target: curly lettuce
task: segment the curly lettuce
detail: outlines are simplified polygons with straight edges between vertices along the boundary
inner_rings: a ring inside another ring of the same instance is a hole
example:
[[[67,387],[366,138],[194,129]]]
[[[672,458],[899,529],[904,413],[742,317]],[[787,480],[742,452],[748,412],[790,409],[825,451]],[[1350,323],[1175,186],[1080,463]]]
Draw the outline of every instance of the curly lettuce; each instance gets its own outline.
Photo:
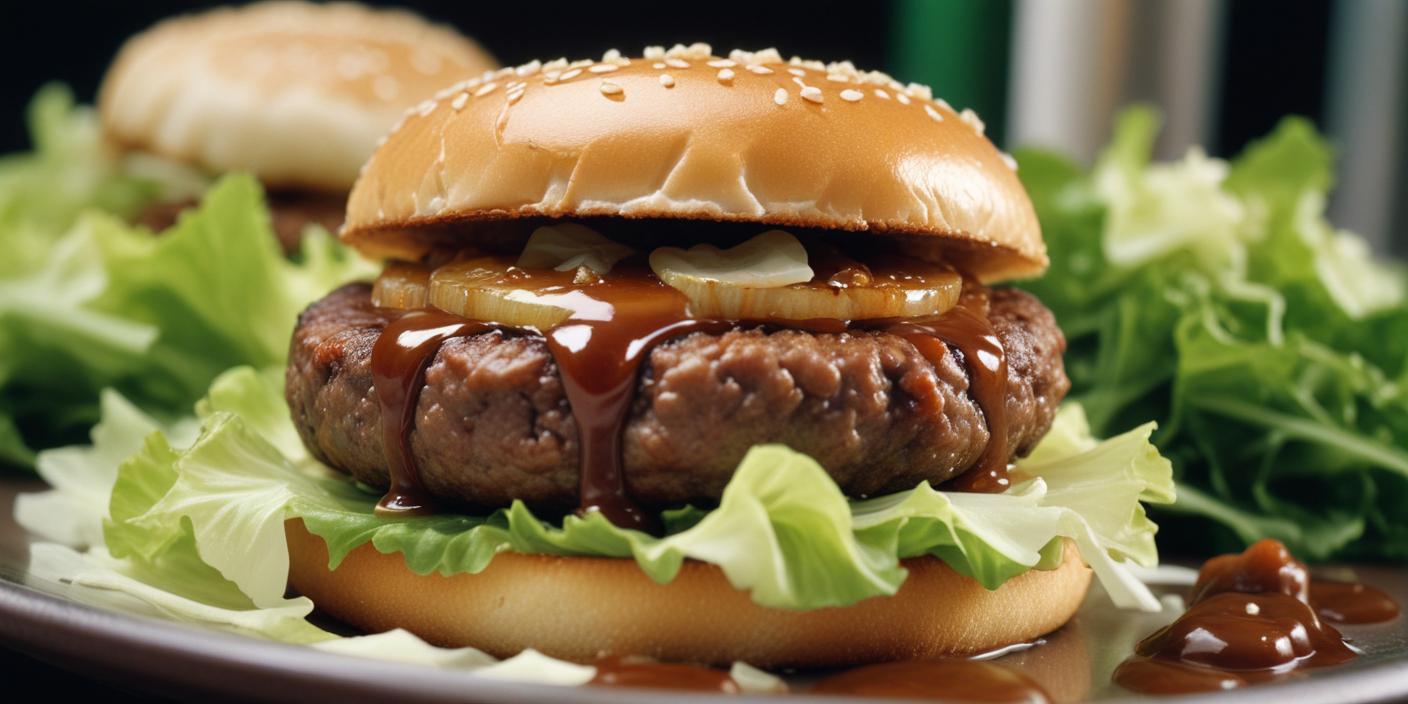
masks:
[[[1066,361],[1074,392],[1098,434],[1118,433],[1152,417],[1161,423],[1155,442],[1174,463],[1179,490],[1178,502],[1161,512],[1165,546],[1229,552],[1262,537],[1277,537],[1299,555],[1314,559],[1408,559],[1408,276],[1401,265],[1376,258],[1360,237],[1334,229],[1323,216],[1332,173],[1332,152],[1307,121],[1292,118],[1230,162],[1211,158],[1196,150],[1174,163],[1150,161],[1159,120],[1153,111],[1137,109],[1122,114],[1112,143],[1090,171],[1048,152],[1021,151],[1019,173],[1032,196],[1053,261],[1045,277],[1022,284],[1052,308],[1071,342]]]

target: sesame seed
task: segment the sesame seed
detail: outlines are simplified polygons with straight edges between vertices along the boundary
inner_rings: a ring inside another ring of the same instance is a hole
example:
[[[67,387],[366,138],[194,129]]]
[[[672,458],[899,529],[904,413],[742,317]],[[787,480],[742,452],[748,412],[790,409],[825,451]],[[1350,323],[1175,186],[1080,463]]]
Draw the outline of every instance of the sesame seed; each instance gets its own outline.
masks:
[[[661,85],[667,88],[672,88],[675,84],[675,79],[669,74],[661,74],[659,77],[659,81]]]
[[[612,48],[603,53],[602,62],[614,62],[622,59],[622,54],[618,49]]]
[[[417,111],[422,118],[432,113],[437,106],[437,103],[433,100],[425,100],[417,106]]]
[[[720,83],[729,84],[734,80],[736,74],[732,69],[724,68],[717,72],[717,78]]]
[[[786,104],[788,97],[787,91],[783,88],[779,88],[774,92],[773,101],[780,106]]]
[[[667,66],[667,64],[663,62],[656,62],[652,64],[652,68],[658,70],[665,69]]]
[[[923,106],[925,111],[934,121],[939,122],[943,121],[943,116],[931,106],[927,104]]]
[[[541,61],[535,59],[526,64],[524,64],[518,67],[515,72],[520,77],[527,77],[535,74],[541,69],[542,65]]]
[[[1260,609],[1259,605],[1253,602],[1249,602],[1245,604],[1245,612],[1249,615],[1255,616],[1260,614]]]
[[[559,78],[560,81],[565,81],[570,80],[582,74],[582,70],[579,68],[573,68],[561,74]]]
[[[873,89],[873,94],[880,99],[889,100],[891,96],[884,90],[879,88]]]
[[[663,58],[665,54],[665,50],[663,46],[653,45],[644,48],[643,57],[647,59],[656,59]]]
[[[789,68],[788,72],[797,77],[802,77],[806,76],[806,72],[802,69],[793,67],[795,68]]]
[[[559,79],[561,75],[561,71],[546,71],[544,74],[544,79],[546,83],[551,83],[555,82]]]
[[[569,64],[569,68],[585,68],[596,63],[596,62],[590,59],[583,59],[574,61]]]
[[[826,77],[828,81],[835,82],[839,82],[844,83],[849,82],[850,78],[846,75],[834,73],[829,73]]]
[[[1018,170],[1018,163],[1012,155],[1004,152],[1000,155],[1003,161],[1011,170],[1016,171]]]
[[[729,68],[737,66],[737,62],[729,59],[719,59],[707,62],[707,65],[714,68]]]
[[[956,112],[948,102],[942,98],[938,98],[935,102],[941,107],[951,112]]]
[[[819,104],[823,102],[823,95],[821,89],[816,87],[808,86],[802,89],[800,94],[802,98],[811,102]]]
[[[806,83],[799,77],[793,76],[792,80],[798,87],[804,89],[808,87]]]
[[[603,80],[599,87],[600,90],[603,95],[611,96],[622,95],[624,91],[620,85],[607,81]]]
[[[765,66],[755,64],[751,64],[746,67],[748,71],[757,75],[769,75],[774,73],[773,70]]]
[[[515,104],[523,97],[525,90],[511,91],[507,95],[507,101],[509,105]]]
[[[451,107],[456,111],[462,110],[467,103],[470,97],[468,93],[460,93],[451,101]]]
[[[690,68],[690,64],[688,62],[677,58],[671,57],[666,59],[665,63],[670,67],[678,69],[686,69]]]
[[[482,97],[494,91],[498,86],[498,84],[494,82],[490,82],[483,85],[474,92],[474,97]]]
[[[983,122],[971,108],[965,108],[960,114],[960,119],[971,126],[977,133],[982,134],[985,132],[985,126]]]
[[[840,92],[840,97],[844,100],[850,102],[857,102],[861,100],[864,94],[861,91],[853,89],[847,89]]]
[[[588,70],[589,72],[595,74],[603,74],[617,71],[620,67],[614,64],[600,64],[592,66]]]
[[[899,102],[904,105],[910,105],[912,101],[908,95],[902,92],[898,92],[894,95]]]

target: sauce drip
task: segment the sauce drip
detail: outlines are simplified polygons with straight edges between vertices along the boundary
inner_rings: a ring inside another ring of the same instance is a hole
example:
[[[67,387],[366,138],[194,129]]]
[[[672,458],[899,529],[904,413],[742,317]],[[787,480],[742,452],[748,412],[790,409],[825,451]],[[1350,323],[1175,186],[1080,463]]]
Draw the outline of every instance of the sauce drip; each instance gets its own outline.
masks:
[[[1362,623],[1395,618],[1399,608],[1387,594],[1363,585],[1312,580],[1304,564],[1294,559],[1280,542],[1263,539],[1240,554],[1220,556],[1207,561],[1199,572],[1188,610],[1173,623],[1149,636],[1136,647],[1136,655],[1122,663],[1114,672],[1114,681],[1129,689],[1146,693],[1166,694],[1229,689],[1274,679],[1300,668],[1342,664],[1357,657],[1330,622]]]
[[[640,364],[651,348],[668,338],[699,330],[726,330],[730,324],[690,318],[685,295],[653,278],[628,270],[592,285],[576,288],[567,293],[539,292],[541,299],[571,310],[568,319],[546,332],[547,345],[557,363],[578,429],[581,473],[579,513],[599,511],[616,526],[650,530],[656,528],[654,515],[641,509],[627,494],[622,467],[621,439],[625,418],[633,399]]]
[[[381,412],[382,439],[388,464],[390,487],[377,506],[377,513],[410,515],[434,512],[433,503],[424,490],[410,445],[410,434],[413,428],[415,410],[424,381],[425,370],[445,341],[452,338],[476,334],[496,329],[493,324],[469,321],[454,315],[431,310],[409,312],[388,323],[373,347],[371,361],[374,385]]]
[[[377,507],[380,513],[430,512],[434,505],[426,494],[409,442],[426,370],[445,340],[499,330],[542,335],[560,370],[566,396],[579,430],[580,513],[599,512],[615,525],[649,531],[657,529],[655,514],[643,510],[629,497],[622,468],[622,431],[634,396],[640,364],[653,347],[669,338],[697,331],[720,333],[739,326],[739,322],[691,318],[686,296],[652,276],[643,261],[626,260],[609,276],[581,282],[574,273],[510,268],[493,285],[512,287],[519,300],[564,311],[562,320],[542,331],[469,320],[431,309],[410,311],[391,321],[373,347],[372,365],[391,486]],[[988,299],[985,288],[969,283],[956,308],[934,318],[900,321],[745,321],[752,324],[801,328],[817,332],[841,332],[851,329],[876,329],[906,338],[934,364],[941,364],[951,345],[961,353],[970,372],[970,393],[985,415],[990,440],[976,463],[948,486],[964,491],[1001,491],[1007,487],[1006,355],[987,317]],[[872,277],[863,265],[840,267],[848,277]]]
[[[982,702],[1025,703],[1036,704],[1050,702],[1051,696],[1031,679],[1014,669],[995,662],[956,660],[942,660],[893,662],[857,668],[824,678],[811,687],[810,693],[864,697],[875,697]]]
[[[970,284],[965,290],[957,306],[941,316],[922,320],[896,322],[885,328],[885,332],[905,338],[937,367],[948,353],[947,345],[951,345],[962,353],[970,378],[970,393],[983,413],[989,432],[988,443],[974,465],[945,484],[945,488],[962,491],[999,493],[1011,485],[1008,473],[1008,420],[1006,410],[1007,388],[1007,359],[1005,350],[988,317],[989,300],[986,289]]]
[[[732,679],[728,672],[702,666],[657,662],[625,658],[609,658],[596,662],[597,673],[589,685],[637,688],[647,688],[732,694],[742,693],[738,683]]]

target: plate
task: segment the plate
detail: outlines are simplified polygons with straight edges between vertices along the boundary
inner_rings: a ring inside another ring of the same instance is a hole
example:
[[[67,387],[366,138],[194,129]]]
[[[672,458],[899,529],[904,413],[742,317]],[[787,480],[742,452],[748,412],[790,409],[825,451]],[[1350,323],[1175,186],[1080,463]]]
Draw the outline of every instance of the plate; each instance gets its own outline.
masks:
[[[719,697],[645,690],[566,688],[491,680],[473,674],[350,657],[187,625],[102,610],[44,593],[27,573],[27,538],[11,517],[16,494],[42,488],[38,481],[0,476],[0,644],[95,679],[153,694],[184,699],[208,698],[262,701],[323,701],[413,704],[423,702],[573,702],[717,701]],[[996,655],[997,661],[1020,668],[1059,700],[1133,701],[1135,697],[1108,682],[1111,670],[1131,651],[1133,644],[1172,617],[1114,610],[1096,587],[1072,623],[1033,646]],[[1373,626],[1342,626],[1341,631],[1364,655],[1345,667],[1310,670],[1278,683],[1217,694],[1174,698],[1169,701],[1232,704],[1240,702],[1293,701],[1299,704],[1402,701],[1408,698],[1408,616]],[[1408,569],[1377,566],[1327,568],[1331,576],[1353,575],[1390,593],[1401,603],[1408,604]],[[846,702],[837,697],[810,697],[803,692],[785,697],[784,702]],[[794,689],[802,689],[816,675],[788,674]],[[733,701],[778,702],[777,696],[729,698]]]

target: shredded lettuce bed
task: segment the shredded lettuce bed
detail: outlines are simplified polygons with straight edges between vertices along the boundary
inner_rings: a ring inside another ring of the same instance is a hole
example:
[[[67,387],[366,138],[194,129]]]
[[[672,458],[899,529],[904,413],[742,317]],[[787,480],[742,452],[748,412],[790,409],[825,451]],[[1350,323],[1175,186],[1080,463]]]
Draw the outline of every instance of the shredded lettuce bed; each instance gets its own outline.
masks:
[[[1174,463],[1179,486],[1178,503],[1160,514],[1164,546],[1207,552],[1233,550],[1262,537],[1275,537],[1306,558],[1408,559],[1408,279],[1400,265],[1375,259],[1362,239],[1329,226],[1323,215],[1332,172],[1331,150],[1304,119],[1287,119],[1268,137],[1229,162],[1208,158],[1196,149],[1176,163],[1150,162],[1158,121],[1155,112],[1135,109],[1120,117],[1113,142],[1090,171],[1047,152],[1019,152],[1020,174],[1034,200],[1053,263],[1045,277],[1022,284],[1052,308],[1071,342],[1066,366],[1095,433],[1116,433],[1153,418],[1161,423],[1155,442]]]
[[[219,373],[238,364],[275,365],[284,360],[295,315],[307,304],[347,279],[368,274],[370,268],[341,248],[327,233],[310,231],[299,262],[285,260],[274,241],[260,187],[250,176],[230,175],[211,187],[200,208],[160,235],[127,225],[124,219],[172,188],[159,177],[133,175],[144,170],[121,162],[101,145],[91,109],[75,107],[67,91],[53,86],[40,93],[29,110],[36,150],[0,160],[0,293],[0,465],[31,466],[37,449],[75,442],[98,419],[99,390],[112,387],[142,408],[159,415],[185,414]]]

